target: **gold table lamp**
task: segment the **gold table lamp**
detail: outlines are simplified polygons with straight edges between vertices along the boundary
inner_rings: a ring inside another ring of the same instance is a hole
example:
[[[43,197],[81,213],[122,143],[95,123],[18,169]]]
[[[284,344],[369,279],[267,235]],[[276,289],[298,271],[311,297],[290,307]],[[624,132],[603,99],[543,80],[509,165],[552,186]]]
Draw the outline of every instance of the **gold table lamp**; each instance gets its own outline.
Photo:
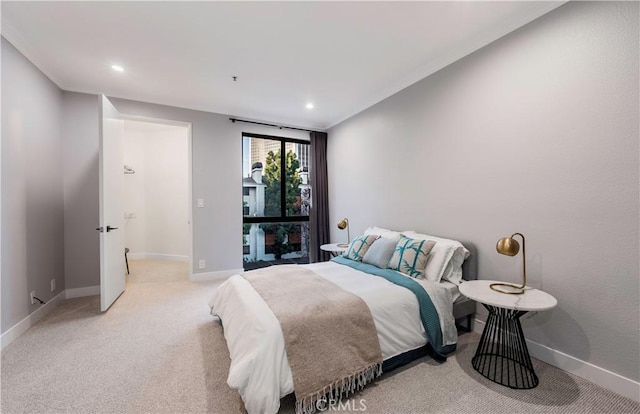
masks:
[[[341,243],[336,246],[341,247],[348,247],[350,242],[349,229],[349,222],[347,218],[343,218],[345,219],[340,220],[337,224],[338,229],[343,230],[346,228],[347,232],[348,239],[346,245],[345,243]]]
[[[515,256],[519,251],[519,243],[512,237],[519,235],[522,239],[523,274],[522,286],[519,286],[508,283],[491,283],[490,288],[498,292],[508,294],[523,294],[526,286],[526,265],[525,242],[525,238],[523,234],[519,233],[514,233],[509,237],[501,238],[498,242],[496,246],[498,253],[510,256]]]

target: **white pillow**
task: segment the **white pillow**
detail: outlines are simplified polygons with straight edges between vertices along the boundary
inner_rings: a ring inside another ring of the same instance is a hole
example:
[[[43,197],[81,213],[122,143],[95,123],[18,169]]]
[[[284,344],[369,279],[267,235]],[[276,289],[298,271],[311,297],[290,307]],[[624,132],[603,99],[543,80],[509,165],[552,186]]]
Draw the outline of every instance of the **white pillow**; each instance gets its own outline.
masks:
[[[425,278],[430,281],[439,282],[444,279],[456,284],[459,284],[462,277],[462,264],[470,253],[460,242],[453,240],[441,238],[434,236],[416,233],[412,231],[402,232],[408,237],[435,241],[436,243],[429,255],[425,270]]]
[[[378,235],[383,238],[395,240],[400,240],[401,232],[391,230],[377,227],[373,226],[375,227],[370,227],[365,230],[364,235]]]
[[[442,276],[441,281],[448,281],[457,285],[461,284],[463,274],[462,267],[462,261],[458,265],[456,258],[457,255],[454,255],[448,264]]]

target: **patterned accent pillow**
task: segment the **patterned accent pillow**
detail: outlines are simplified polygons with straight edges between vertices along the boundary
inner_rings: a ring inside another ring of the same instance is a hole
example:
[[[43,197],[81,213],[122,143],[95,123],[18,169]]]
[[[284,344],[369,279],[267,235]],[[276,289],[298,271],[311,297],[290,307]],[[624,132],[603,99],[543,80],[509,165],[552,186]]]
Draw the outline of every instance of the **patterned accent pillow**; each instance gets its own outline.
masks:
[[[362,259],[369,248],[379,237],[378,235],[363,235],[357,237],[352,240],[347,250],[343,253],[343,257],[356,261],[362,261]]]
[[[423,240],[413,239],[404,236],[398,241],[388,266],[391,269],[399,271],[413,278],[419,278],[423,277],[429,253],[436,243],[430,240]]]

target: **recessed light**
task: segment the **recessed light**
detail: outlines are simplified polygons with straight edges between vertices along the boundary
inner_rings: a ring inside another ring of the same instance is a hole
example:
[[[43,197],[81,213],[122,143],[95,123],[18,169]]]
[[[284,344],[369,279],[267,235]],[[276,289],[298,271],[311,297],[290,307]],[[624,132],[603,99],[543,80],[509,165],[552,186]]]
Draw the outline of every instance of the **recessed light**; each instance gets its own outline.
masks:
[[[307,103],[306,106],[307,109],[312,109],[314,108],[314,104],[312,103]]]
[[[112,65],[111,68],[115,71],[120,72],[124,72],[124,68],[122,66],[116,65]]]

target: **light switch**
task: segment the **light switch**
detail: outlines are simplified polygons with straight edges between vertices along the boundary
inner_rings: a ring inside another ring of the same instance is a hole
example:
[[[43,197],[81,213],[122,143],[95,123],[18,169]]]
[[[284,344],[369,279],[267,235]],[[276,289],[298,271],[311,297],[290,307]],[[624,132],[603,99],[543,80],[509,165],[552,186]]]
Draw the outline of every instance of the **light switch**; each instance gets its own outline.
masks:
[[[204,208],[204,199],[197,199],[197,207],[200,208]]]

